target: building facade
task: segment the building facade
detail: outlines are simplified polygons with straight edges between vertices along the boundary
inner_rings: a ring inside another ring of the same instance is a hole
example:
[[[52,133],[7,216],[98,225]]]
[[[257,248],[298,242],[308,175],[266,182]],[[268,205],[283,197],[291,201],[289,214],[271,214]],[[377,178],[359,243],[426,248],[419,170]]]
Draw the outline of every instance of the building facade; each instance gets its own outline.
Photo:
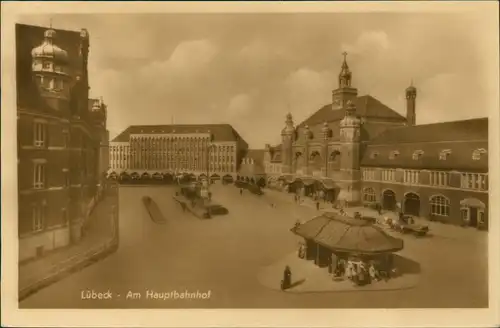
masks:
[[[306,188],[311,193],[319,189],[329,192],[332,200],[354,205],[380,203],[387,209],[400,209],[405,212],[451,223],[476,226],[487,226],[488,190],[488,119],[480,119],[424,125],[416,125],[416,107],[417,89],[412,85],[405,90],[406,106],[406,117],[401,115],[370,95],[359,96],[352,82],[352,74],[345,57],[338,78],[338,88],[332,91],[332,103],[324,106],[300,124],[295,125],[291,114],[286,115],[285,126],[281,131],[282,143],[276,146],[266,145],[264,163],[268,184],[286,185],[288,191]]]
[[[235,179],[242,159],[247,152],[248,144],[236,131],[233,127],[227,124],[209,124],[205,125],[172,125],[150,126],[131,126],[115,138],[110,144],[110,173],[120,174],[124,172],[131,174],[135,172],[141,175],[145,173],[151,174],[158,173],[187,173],[208,176],[215,178],[230,176]]]
[[[16,45],[18,160],[18,211],[19,255],[20,261],[43,255],[45,252],[80,240],[82,230],[99,189],[99,181],[102,174],[100,164],[101,144],[106,144],[106,106],[102,103],[89,110],[89,92],[87,66],[89,50],[89,33],[85,30],[76,32],[18,24],[16,28]]]
[[[482,227],[487,225],[488,217],[488,120],[485,118],[425,125],[418,125],[388,130],[369,142],[362,159],[363,193],[363,202],[367,204],[377,202],[387,209],[401,208],[403,212],[448,223]]]

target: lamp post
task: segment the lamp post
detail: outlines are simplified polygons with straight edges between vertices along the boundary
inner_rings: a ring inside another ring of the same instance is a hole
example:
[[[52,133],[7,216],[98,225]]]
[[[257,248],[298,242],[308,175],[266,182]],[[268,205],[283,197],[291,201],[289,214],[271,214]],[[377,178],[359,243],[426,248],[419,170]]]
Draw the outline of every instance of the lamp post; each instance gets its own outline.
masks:
[[[210,151],[216,146],[213,144],[209,144],[207,147],[207,182],[208,180],[207,188],[209,189],[211,183],[210,172]]]

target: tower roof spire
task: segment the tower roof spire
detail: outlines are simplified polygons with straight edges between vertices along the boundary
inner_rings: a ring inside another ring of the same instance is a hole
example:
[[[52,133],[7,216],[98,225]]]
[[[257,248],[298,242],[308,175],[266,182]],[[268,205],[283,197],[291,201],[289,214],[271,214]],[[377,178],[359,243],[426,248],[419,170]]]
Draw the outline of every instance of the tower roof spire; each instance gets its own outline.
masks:
[[[349,69],[346,58],[347,57],[347,53],[345,50],[342,54],[344,57],[339,76],[339,87],[341,88],[346,87],[350,87],[351,85],[351,79],[352,79],[350,70]]]

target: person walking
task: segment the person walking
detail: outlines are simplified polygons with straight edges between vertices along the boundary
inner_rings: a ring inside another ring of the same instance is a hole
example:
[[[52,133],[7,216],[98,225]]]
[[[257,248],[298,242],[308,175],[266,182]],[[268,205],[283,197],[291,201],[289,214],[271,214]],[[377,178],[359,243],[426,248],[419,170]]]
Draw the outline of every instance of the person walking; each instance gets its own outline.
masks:
[[[319,212],[320,208],[320,202],[318,201],[316,201],[316,208]]]
[[[291,271],[289,266],[288,265],[285,267],[283,279],[281,283],[281,289],[284,290],[290,288],[291,284]]]
[[[243,193],[243,189],[241,187],[240,189],[240,195],[244,194]]]

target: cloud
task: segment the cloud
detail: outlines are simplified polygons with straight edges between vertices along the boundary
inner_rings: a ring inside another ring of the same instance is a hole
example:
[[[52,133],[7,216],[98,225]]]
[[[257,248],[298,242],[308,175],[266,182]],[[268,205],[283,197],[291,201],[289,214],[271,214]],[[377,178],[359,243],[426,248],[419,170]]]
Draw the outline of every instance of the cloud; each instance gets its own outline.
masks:
[[[355,54],[370,54],[374,53],[383,52],[389,49],[391,44],[388,36],[386,32],[379,30],[373,31],[363,31],[358,37],[354,43],[344,43],[341,45],[342,51]]]
[[[171,69],[184,72],[196,70],[200,69],[210,63],[218,53],[217,47],[209,40],[197,40],[193,41],[187,41],[180,44],[176,47],[169,59],[168,64]]]
[[[496,69],[486,66],[484,53],[478,45],[477,35],[485,34],[472,19],[464,21],[456,16],[419,14],[403,15],[360,15],[363,21],[338,34],[339,28],[352,23],[353,15],[255,15],[235,19],[235,15],[170,15],[166,20],[164,16],[121,15],[110,20],[108,16],[81,15],[64,21],[57,19],[63,29],[77,29],[82,26],[89,29],[92,44],[89,71],[93,97],[103,96],[108,106],[108,126],[111,131],[121,131],[131,124],[169,124],[173,115],[176,123],[231,123],[253,148],[268,142],[278,142],[286,113],[290,110],[297,124],[331,101],[331,91],[337,87],[337,77],[342,60],[341,51],[349,52],[347,59],[353,75],[353,83],[360,95],[369,94],[401,113],[405,113],[404,91],[412,78],[417,89],[417,123],[485,116],[491,107],[484,104],[492,97],[485,90],[485,76]],[[172,30],[176,33],[163,33]]]
[[[253,105],[252,97],[247,94],[238,94],[230,99],[229,104],[227,108],[227,112],[231,119],[244,117],[250,113]]]
[[[456,73],[443,73],[430,78],[422,82],[418,88],[417,103],[417,122],[421,124],[439,122],[445,120],[450,120],[450,112],[454,112],[452,120],[468,119],[476,117],[480,114],[487,116],[488,112],[483,94],[480,88],[470,86],[467,76],[462,76]],[[465,92],[468,88],[474,96],[473,98],[469,92]],[[456,92],[459,90],[463,92]]]
[[[324,105],[331,102],[331,91],[333,88],[335,79],[333,74],[328,71],[319,72],[308,68],[301,68],[290,73],[284,83],[287,89],[289,103],[291,107],[291,111],[297,119],[301,120],[307,117]]]

